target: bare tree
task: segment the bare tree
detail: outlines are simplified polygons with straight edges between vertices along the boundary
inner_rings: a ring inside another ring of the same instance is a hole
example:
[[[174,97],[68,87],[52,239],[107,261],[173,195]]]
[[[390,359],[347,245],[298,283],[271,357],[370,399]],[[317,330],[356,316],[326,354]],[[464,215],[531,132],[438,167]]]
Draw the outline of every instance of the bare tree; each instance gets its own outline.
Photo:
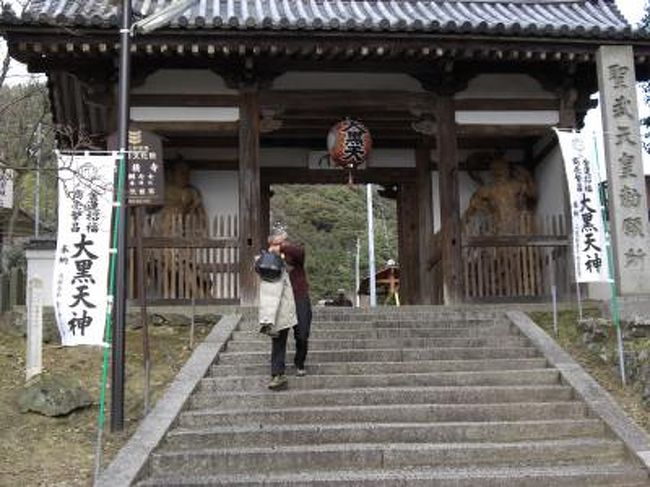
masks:
[[[31,4],[31,0],[0,0],[0,11],[11,9],[20,16],[24,14]],[[8,76],[12,62],[9,52],[8,46],[5,46],[6,50],[3,55],[2,59],[2,63],[0,67],[0,88],[2,88]]]

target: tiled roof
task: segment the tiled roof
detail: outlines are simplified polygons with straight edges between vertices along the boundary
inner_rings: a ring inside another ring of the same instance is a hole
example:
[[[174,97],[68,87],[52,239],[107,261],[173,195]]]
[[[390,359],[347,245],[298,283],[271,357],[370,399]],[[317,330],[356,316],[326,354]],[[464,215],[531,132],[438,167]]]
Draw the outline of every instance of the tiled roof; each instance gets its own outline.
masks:
[[[630,27],[615,5],[613,0],[422,0],[195,0],[192,5],[180,14],[173,16],[164,28],[179,29],[294,30],[300,31],[319,30],[342,31],[393,31],[410,32],[494,34],[498,35],[612,38],[632,36]],[[5,15],[5,23],[18,24],[59,24],[94,27],[112,27],[118,24],[118,9],[107,0],[35,0],[21,19]],[[134,0],[133,8],[137,17],[147,16],[170,4],[172,0]]]

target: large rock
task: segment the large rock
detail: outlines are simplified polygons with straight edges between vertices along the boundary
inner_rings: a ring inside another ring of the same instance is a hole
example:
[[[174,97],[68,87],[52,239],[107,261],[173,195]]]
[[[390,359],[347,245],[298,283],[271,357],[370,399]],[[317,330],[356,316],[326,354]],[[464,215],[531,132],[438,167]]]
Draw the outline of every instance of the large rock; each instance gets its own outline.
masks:
[[[91,398],[87,391],[77,382],[72,379],[58,375],[45,374],[36,377],[27,384],[21,394],[18,401],[20,411],[24,413],[31,411],[48,416],[61,416],[66,415],[75,410],[92,405]]]

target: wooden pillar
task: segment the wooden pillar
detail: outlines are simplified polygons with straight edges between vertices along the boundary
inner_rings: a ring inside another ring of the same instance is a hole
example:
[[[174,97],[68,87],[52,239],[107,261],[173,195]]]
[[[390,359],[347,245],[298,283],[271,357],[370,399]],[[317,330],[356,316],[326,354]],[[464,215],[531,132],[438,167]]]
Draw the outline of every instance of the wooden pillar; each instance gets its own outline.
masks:
[[[400,269],[400,299],[403,304],[417,304],[419,300],[418,247],[419,243],[418,234],[418,205],[416,184],[412,182],[404,182],[399,185],[397,200],[398,230],[398,246]]]
[[[240,295],[240,304],[245,305],[254,305],[257,300],[258,280],[253,268],[254,257],[259,251],[262,245],[261,224],[260,217],[261,213],[259,143],[259,103],[257,89],[247,87],[240,90],[239,154],[239,209],[240,231],[240,281],[239,285]]]
[[[418,205],[418,261],[417,265],[419,288],[419,304],[432,304],[434,300],[433,276],[429,263],[432,252],[433,229],[431,167],[430,155],[431,147],[429,138],[423,138],[418,143],[416,151],[416,190]]]
[[[262,239],[268,236],[270,231],[270,202],[272,194],[271,191],[270,184],[262,182],[261,187],[261,217],[260,215],[261,235]]]
[[[573,262],[573,246],[568,246],[564,252],[559,248],[555,248],[554,252],[559,253],[555,266],[558,272],[555,273],[558,295],[558,297],[563,300],[575,299],[575,292],[572,283],[575,283],[575,272]],[[572,85],[572,79],[565,79],[563,88],[559,90],[560,98],[560,104],[558,128],[565,129],[575,129],[577,124],[576,121],[576,103],[578,95],[576,90]],[[565,231],[567,238],[572,239],[571,225],[572,219],[572,211],[566,174],[561,184],[562,190],[562,197],[564,201],[564,211]],[[564,165],[562,165],[561,173],[565,173]],[[582,287],[577,282],[578,288]]]
[[[441,236],[443,279],[443,295],[445,304],[454,304],[462,302],[464,298],[462,263],[462,252],[458,171],[457,138],[454,101],[451,95],[440,95],[438,102],[438,139],[439,161],[439,189],[441,213]]]

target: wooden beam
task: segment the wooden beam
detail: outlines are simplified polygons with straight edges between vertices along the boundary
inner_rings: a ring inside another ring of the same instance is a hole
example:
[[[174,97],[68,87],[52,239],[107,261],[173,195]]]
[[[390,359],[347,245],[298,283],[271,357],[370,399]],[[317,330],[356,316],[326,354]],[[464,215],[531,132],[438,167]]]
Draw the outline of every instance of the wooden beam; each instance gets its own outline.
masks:
[[[560,101],[557,99],[496,99],[485,98],[487,99],[461,99],[455,100],[455,106],[457,111],[463,110],[466,111],[500,111],[509,110],[522,111],[520,110],[539,111],[558,110],[560,107]]]
[[[233,136],[238,133],[239,122],[201,122],[147,121],[135,121],[138,127],[161,134],[186,134],[190,133],[198,135]]]
[[[340,169],[311,169],[298,167],[294,168],[284,167],[286,168],[261,168],[263,184],[345,184],[347,181],[347,172]],[[355,184],[363,184],[367,183],[382,184],[394,184],[403,181],[415,181],[416,175],[414,168],[375,168],[371,169],[364,169],[358,170],[353,173],[353,180]]]
[[[460,206],[458,172],[457,139],[454,102],[451,96],[440,96],[439,101],[439,131],[438,135],[439,167],[439,189],[441,212],[441,233],[443,277],[443,294],[445,304],[454,304],[462,302],[464,298],[463,288],[461,230],[460,223]]]
[[[264,106],[270,105],[288,107],[312,107],[316,110],[320,108],[342,107],[355,108],[368,108],[375,109],[380,106],[387,111],[403,111],[413,105],[426,107],[432,110],[435,109],[431,94],[405,91],[367,90],[329,90],[325,91],[295,90],[271,91],[260,92],[260,104]]]
[[[502,236],[469,236],[463,243],[463,247],[512,247],[516,246],[537,247],[553,247],[568,246],[570,242],[568,238],[555,235],[506,235]]]
[[[130,98],[132,106],[167,107],[182,106],[205,107],[234,107],[239,106],[239,97],[235,94],[139,94],[132,94]]]
[[[491,125],[475,124],[465,124],[461,125],[456,125],[456,135],[459,137],[496,137],[500,138],[505,137],[525,137],[540,136],[549,133],[552,129],[552,125],[518,125],[496,124]]]
[[[239,153],[239,202],[240,236],[240,304],[250,306],[256,304],[258,289],[258,280],[253,269],[254,257],[262,246],[260,214],[261,210],[260,189],[259,132],[259,103],[257,90],[252,88],[241,89],[240,98]]]

